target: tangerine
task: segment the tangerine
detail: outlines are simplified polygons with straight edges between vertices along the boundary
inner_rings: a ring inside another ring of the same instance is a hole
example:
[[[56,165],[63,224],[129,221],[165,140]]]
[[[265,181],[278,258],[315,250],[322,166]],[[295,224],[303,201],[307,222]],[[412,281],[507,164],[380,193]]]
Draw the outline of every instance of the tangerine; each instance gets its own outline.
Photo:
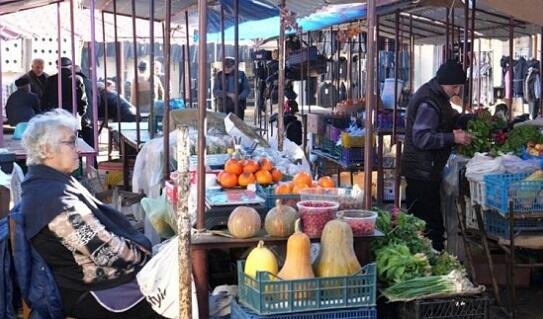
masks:
[[[245,160],[245,163],[243,167],[243,172],[246,173],[250,173],[252,174],[256,172],[260,169],[260,165],[257,161],[253,160]]]
[[[273,180],[273,182],[277,183],[282,180],[283,174],[278,168],[273,168],[271,171],[272,176]]]
[[[239,160],[234,159],[230,159],[228,160],[227,160],[224,167],[224,171],[230,173],[237,175],[235,176],[240,175],[243,171],[243,167]]]
[[[279,183],[275,188],[275,194],[291,194],[291,185],[288,183]]]
[[[242,173],[238,178],[238,182],[239,186],[245,187],[256,182],[256,177],[251,173]]]
[[[313,183],[313,182],[312,178],[310,174],[304,171],[301,171],[294,175],[292,182],[296,185],[301,186],[299,187],[306,185],[304,186],[311,187]]]
[[[232,188],[237,186],[238,184],[238,179],[237,175],[232,173],[226,172],[221,172],[218,176],[218,180],[221,186],[225,188]]]
[[[273,178],[271,174],[268,170],[261,169],[255,173],[256,180],[258,184],[263,185],[268,185],[272,183],[273,182]]]
[[[324,176],[324,177],[319,178],[318,183],[319,186],[325,188],[331,188],[335,187],[335,183],[332,178],[328,176]]]
[[[261,169],[265,170],[270,171],[273,169],[273,163],[267,158],[262,158],[260,161],[260,165]]]

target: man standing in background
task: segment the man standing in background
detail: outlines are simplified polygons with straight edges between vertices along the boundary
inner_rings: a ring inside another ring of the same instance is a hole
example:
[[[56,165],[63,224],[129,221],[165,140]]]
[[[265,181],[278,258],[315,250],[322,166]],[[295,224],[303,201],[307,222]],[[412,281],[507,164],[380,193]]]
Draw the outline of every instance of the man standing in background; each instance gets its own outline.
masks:
[[[23,77],[27,78],[30,83],[30,91],[35,94],[38,98],[40,102],[40,106],[42,106],[42,98],[45,90],[47,78],[50,76],[44,72],[44,60],[39,58],[32,59],[31,70],[26,73]]]

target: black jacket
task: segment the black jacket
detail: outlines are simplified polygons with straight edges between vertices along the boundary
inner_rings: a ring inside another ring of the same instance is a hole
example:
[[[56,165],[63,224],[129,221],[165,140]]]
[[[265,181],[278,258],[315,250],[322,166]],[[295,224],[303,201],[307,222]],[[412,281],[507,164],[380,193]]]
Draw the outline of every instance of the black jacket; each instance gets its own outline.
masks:
[[[23,90],[19,89],[10,95],[5,105],[6,109],[6,114],[10,125],[14,126],[21,122],[28,122],[32,117],[40,112],[40,108],[39,101],[38,97],[34,94],[30,92]]]
[[[98,116],[99,119],[104,120],[106,111],[105,108],[106,100],[107,98],[108,116],[108,120],[113,121],[118,121],[118,117],[117,110],[120,104],[120,110],[121,122],[134,122],[136,119],[136,108],[128,101],[122,96],[118,96],[118,92],[110,91],[100,90]],[[119,100],[116,98],[119,97]]]
[[[46,89],[43,98],[43,107],[48,110],[59,106],[58,95],[58,73],[47,78],[46,85]],[[62,90],[62,108],[72,113],[72,92],[71,87],[72,83],[71,72],[70,68],[61,68]],[[82,116],[86,113],[88,105],[88,100],[86,95],[84,82],[81,76],[76,75],[76,102],[78,114]]]
[[[31,88],[31,92],[35,94],[40,100],[40,106],[42,105],[41,102],[46,86],[46,82],[48,77],[50,76],[45,73],[44,73],[40,76],[36,76],[32,70],[28,71],[23,77],[27,78],[30,82]]]
[[[435,79],[433,79],[424,85],[418,90],[410,101],[407,111],[407,122],[405,136],[405,147],[402,155],[401,170],[403,176],[412,179],[430,181],[441,181],[442,171],[446,163],[451,152],[451,146],[446,146],[441,149],[429,150],[421,149],[416,146],[413,141],[413,126],[415,122],[418,109],[421,104],[426,103],[435,109],[439,118],[439,123],[437,132],[446,133],[452,133],[459,114],[453,109],[449,101],[449,97],[445,93]]]

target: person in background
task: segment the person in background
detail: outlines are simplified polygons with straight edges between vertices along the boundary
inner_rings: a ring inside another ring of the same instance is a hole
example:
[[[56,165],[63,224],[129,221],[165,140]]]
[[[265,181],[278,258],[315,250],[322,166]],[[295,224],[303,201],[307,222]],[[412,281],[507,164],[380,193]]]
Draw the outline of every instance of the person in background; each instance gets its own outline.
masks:
[[[104,120],[106,111],[105,108],[106,100],[107,98],[108,114],[108,120],[113,121],[118,121],[118,115],[117,110],[120,104],[120,122],[134,122],[136,119],[136,108],[122,96],[117,93],[113,82],[107,79],[105,86],[103,83],[98,83],[99,99],[99,103],[98,118]]]
[[[93,121],[92,90],[92,84],[90,80],[82,71],[80,65],[75,65],[75,75],[81,77],[83,82],[87,98],[88,104],[87,110],[81,119],[81,132],[80,134],[84,141],[92,147],[94,147],[94,140]]]
[[[153,62],[154,74],[154,75],[160,79],[160,84],[161,84],[163,88],[165,84],[165,77],[163,68],[163,64],[160,61],[156,60]]]
[[[453,109],[450,102],[451,98],[458,95],[466,81],[466,74],[461,65],[454,61],[448,61],[440,66],[435,77],[418,89],[410,101],[407,111],[407,122],[405,136],[405,146],[401,164],[401,173],[407,180],[406,201],[409,212],[425,221],[427,234],[435,250],[444,250],[444,229],[440,198],[440,188],[443,169],[455,144],[469,145],[472,138],[470,134],[460,129],[454,129],[460,114]]]
[[[42,110],[48,110],[59,107],[59,106],[71,113],[72,111],[72,77],[71,72],[72,62],[68,57],[63,57],[57,62],[57,66],[60,72],[49,77],[46,82],[46,87],[43,98],[43,103]],[[81,117],[86,113],[88,105],[88,98],[87,96],[83,78],[77,74],[75,79],[76,85],[76,113]],[[58,79],[59,73],[61,77],[62,91],[62,105],[59,105],[58,88]]]
[[[16,91],[11,94],[7,99],[5,107],[9,125],[14,126],[22,122],[28,122],[33,117],[41,112],[39,98],[33,93],[31,93],[31,85],[27,77],[23,76],[15,81]]]
[[[42,99],[46,86],[46,82],[49,75],[44,72],[44,59],[37,58],[32,60],[31,69],[23,76],[29,80],[31,89],[30,89],[32,93],[36,94],[36,95],[40,101],[40,106],[42,106]]]
[[[138,97],[139,107],[140,113],[149,113],[154,104],[154,100],[164,100],[164,90],[160,80],[155,74],[154,79],[154,89],[151,88],[151,84],[150,77],[147,70],[147,64],[144,60],[138,63],[138,85],[136,88],[135,79],[132,81],[131,86],[130,103],[133,105],[137,105],[136,100],[136,93]],[[153,96],[150,94],[153,93]]]
[[[102,203],[93,196],[70,174],[79,167],[79,157],[77,147],[77,119],[65,110],[56,109],[47,113],[36,116],[29,122],[22,141],[27,153],[28,172],[22,184],[22,194],[20,210],[23,216],[25,236],[39,255],[43,258],[52,271],[62,299],[64,316],[82,319],[115,318],[119,319],[160,318],[154,311],[141,293],[135,276],[151,258],[151,245],[148,239],[134,228],[123,214]]]
[[[219,111],[227,114],[230,113],[235,113],[235,96],[236,88],[238,91],[238,111],[236,114],[240,119],[244,120],[244,116],[246,105],[246,100],[250,92],[250,87],[246,76],[243,71],[238,71],[239,78],[236,82],[235,75],[235,60],[229,57],[225,59],[225,63],[222,71],[217,72],[214,80],[213,93],[217,101]],[[222,87],[222,75],[224,71],[225,77],[225,88]],[[226,100],[223,102],[223,92],[226,91]]]

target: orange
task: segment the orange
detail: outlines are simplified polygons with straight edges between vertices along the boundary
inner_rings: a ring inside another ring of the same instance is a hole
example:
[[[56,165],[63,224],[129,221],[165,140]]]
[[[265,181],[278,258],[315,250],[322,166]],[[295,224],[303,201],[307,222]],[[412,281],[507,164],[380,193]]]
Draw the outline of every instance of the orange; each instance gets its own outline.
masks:
[[[270,171],[273,169],[273,164],[270,160],[266,158],[262,158],[260,161],[260,165],[261,169],[265,170]]]
[[[313,180],[312,182],[312,178],[310,174],[304,171],[301,171],[294,175],[293,180],[292,180],[295,185],[300,186],[300,187],[305,185],[305,186],[309,187],[312,186]]]
[[[239,174],[238,181],[239,186],[245,187],[256,182],[256,177],[251,173],[244,173],[240,175]]]
[[[252,173],[250,174],[257,172],[260,168],[260,166],[258,162],[254,160],[245,160],[245,163],[243,168],[243,172],[246,173]]]
[[[238,184],[238,180],[237,175],[232,173],[226,172],[221,172],[218,176],[218,180],[221,186],[225,188],[232,188],[237,186]]]
[[[301,190],[309,187],[309,186],[301,184],[295,184],[292,189],[292,194],[300,194],[300,192]]]
[[[272,176],[273,180],[273,182],[277,183],[277,182],[281,181],[281,180],[283,176],[282,172],[278,169],[277,168],[273,168],[271,171]]]
[[[258,184],[263,185],[268,185],[272,183],[273,182],[273,178],[270,172],[266,170],[262,169],[255,173],[256,180]]]
[[[319,178],[318,183],[319,186],[325,188],[331,188],[335,187],[335,184],[332,178],[328,176],[324,176],[324,177]]]
[[[288,183],[279,183],[275,188],[275,194],[290,194],[291,192],[291,185]]]
[[[230,173],[237,175],[240,175],[243,171],[243,167],[239,160],[232,159],[228,159],[225,164],[224,171]]]

